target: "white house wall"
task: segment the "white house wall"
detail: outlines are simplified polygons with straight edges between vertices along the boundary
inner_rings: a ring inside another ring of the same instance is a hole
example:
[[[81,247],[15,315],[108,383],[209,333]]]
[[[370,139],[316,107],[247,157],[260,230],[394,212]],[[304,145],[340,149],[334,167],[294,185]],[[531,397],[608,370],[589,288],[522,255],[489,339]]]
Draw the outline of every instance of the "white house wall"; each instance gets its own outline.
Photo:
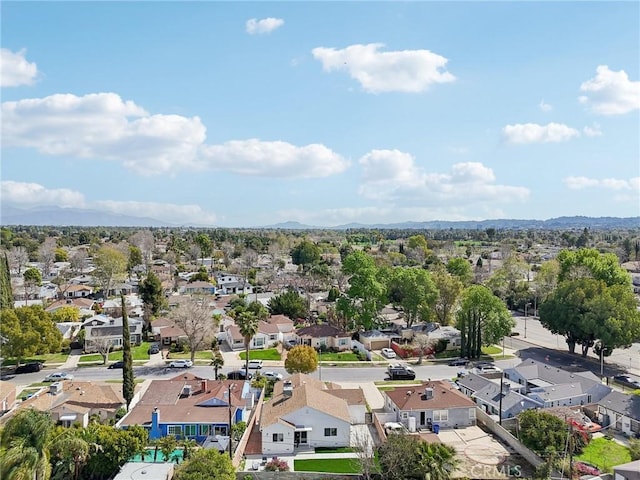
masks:
[[[312,430],[308,432],[308,445],[312,447],[329,447],[350,446],[350,423],[340,419],[318,411],[310,407],[304,407],[296,411],[281,418],[292,424],[307,427],[311,427]],[[334,437],[324,437],[324,428],[337,428],[337,435]]]
[[[278,422],[264,428],[262,432],[262,452],[264,455],[283,454],[291,454],[294,450],[294,429]],[[273,434],[283,434],[283,442],[273,442]]]

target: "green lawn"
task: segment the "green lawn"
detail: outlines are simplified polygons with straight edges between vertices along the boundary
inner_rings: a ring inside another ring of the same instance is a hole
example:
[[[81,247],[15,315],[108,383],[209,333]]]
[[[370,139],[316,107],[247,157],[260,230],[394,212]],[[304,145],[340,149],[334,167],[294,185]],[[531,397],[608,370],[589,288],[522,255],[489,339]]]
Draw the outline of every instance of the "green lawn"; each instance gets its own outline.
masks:
[[[148,351],[151,343],[147,342],[143,342],[138,346],[132,346],[132,360],[149,360],[150,357]],[[122,350],[117,351],[109,353],[109,361],[113,361],[122,360]]]
[[[249,360],[281,360],[281,356],[277,349],[273,348],[272,349],[258,350],[249,350]],[[242,351],[239,355],[242,360],[246,360],[246,351]]]
[[[175,352],[168,355],[168,360],[181,359],[191,359],[191,352]],[[210,350],[205,351],[196,351],[194,359],[199,360],[207,360],[212,361],[212,355]]]
[[[79,363],[102,362],[103,358],[102,355],[98,354],[88,354],[86,355],[82,355],[79,360]]]
[[[329,352],[325,352],[320,354],[320,360],[324,362],[327,361],[335,361],[352,362],[356,362],[360,361],[358,355],[352,352],[341,352],[333,353]]]
[[[423,383],[418,380],[385,380],[383,381],[375,381],[374,384],[379,385],[378,389],[382,391],[393,389],[397,385],[420,385]]]
[[[51,354],[35,355],[31,356],[27,358],[22,358],[21,363],[35,362],[54,363],[64,363],[68,357],[68,353],[49,353]],[[12,359],[8,358],[3,361],[3,366],[7,366],[16,365],[17,359]]]
[[[488,346],[486,347],[482,347],[481,352],[485,355],[494,355],[498,354],[502,352],[502,349],[496,346]]]
[[[631,456],[628,448],[612,440],[608,440],[601,437],[592,440],[583,451],[581,455],[577,456],[575,460],[581,460],[590,463],[607,472],[612,472],[612,467],[621,464],[631,462]]]
[[[334,459],[294,460],[294,470],[297,471],[316,472],[339,473],[360,473],[360,466],[358,458],[337,458]]]

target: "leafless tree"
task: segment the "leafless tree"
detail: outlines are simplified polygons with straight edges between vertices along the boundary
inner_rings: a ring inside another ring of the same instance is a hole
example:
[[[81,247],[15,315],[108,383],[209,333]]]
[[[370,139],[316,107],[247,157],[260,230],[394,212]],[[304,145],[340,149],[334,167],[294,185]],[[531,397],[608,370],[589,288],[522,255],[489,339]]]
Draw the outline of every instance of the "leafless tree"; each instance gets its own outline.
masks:
[[[55,259],[55,251],[57,247],[56,240],[52,237],[47,237],[39,249],[39,259],[42,264],[42,271],[44,276],[48,278]]]
[[[214,316],[213,312],[209,306],[209,298],[198,296],[193,296],[180,303],[178,307],[170,313],[170,317],[175,321],[175,326],[183,330],[185,333],[190,350],[191,361],[194,361],[196,351],[202,350],[206,347],[210,347],[210,343],[217,329],[219,322],[219,317]]]
[[[16,246],[11,249],[10,253],[8,258],[12,269],[16,270],[18,275],[22,275],[23,268],[25,267],[29,260],[28,254],[25,248],[21,246]]]
[[[193,244],[189,246],[188,251],[188,255],[190,260],[193,261],[197,266],[197,262],[201,255],[201,250],[199,246],[195,244]]]
[[[143,259],[146,268],[148,268],[152,260],[153,249],[155,244],[153,234],[150,230],[143,230],[137,232],[129,238],[130,243],[140,249]]]
[[[76,250],[72,255],[70,259],[71,268],[72,272],[76,275],[81,275],[86,265],[86,262],[88,255],[85,249],[81,248]]]
[[[426,351],[431,347],[433,343],[426,334],[418,334],[414,336],[413,343],[417,348],[419,353],[418,364],[422,364],[423,358]]]
[[[361,431],[357,431],[354,435],[353,448],[356,455],[356,460],[360,471],[361,477],[365,480],[371,479],[377,470],[374,454],[374,448],[375,446],[371,434],[367,434]]]
[[[102,356],[103,360],[103,364],[106,364],[109,354],[113,347],[113,343],[110,338],[102,337],[98,337],[98,338],[90,340],[90,344],[93,350],[94,350]]]

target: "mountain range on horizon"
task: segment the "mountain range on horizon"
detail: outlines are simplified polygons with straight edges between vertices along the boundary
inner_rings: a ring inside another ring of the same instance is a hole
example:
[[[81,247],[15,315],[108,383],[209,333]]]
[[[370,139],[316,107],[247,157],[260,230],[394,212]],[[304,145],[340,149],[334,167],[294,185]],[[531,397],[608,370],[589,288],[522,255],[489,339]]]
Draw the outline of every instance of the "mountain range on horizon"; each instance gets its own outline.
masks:
[[[3,205],[0,210],[0,224],[7,226],[66,226],[89,227],[156,227],[231,228],[299,230],[310,230],[331,229],[336,230],[359,229],[428,229],[432,230],[445,229],[483,229],[487,228],[506,229],[573,229],[587,228],[591,229],[640,228],[640,217],[604,217],[566,216],[543,220],[533,219],[491,219],[476,221],[449,221],[443,220],[421,221],[409,221],[390,224],[366,224],[354,223],[332,226],[314,226],[292,221],[263,226],[243,227],[232,227],[197,225],[177,225],[150,218],[116,214],[102,211],[54,207],[22,209]]]

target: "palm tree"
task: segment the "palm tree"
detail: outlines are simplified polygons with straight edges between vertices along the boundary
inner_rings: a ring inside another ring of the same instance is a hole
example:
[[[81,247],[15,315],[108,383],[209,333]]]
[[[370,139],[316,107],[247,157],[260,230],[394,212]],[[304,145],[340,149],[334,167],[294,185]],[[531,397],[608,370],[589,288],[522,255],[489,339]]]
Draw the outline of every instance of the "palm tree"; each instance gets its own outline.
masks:
[[[454,448],[444,444],[439,444],[432,443],[420,442],[417,446],[417,453],[419,470],[425,473],[425,480],[449,480],[458,464],[458,460],[456,457],[456,452]]]
[[[248,375],[249,351],[251,341],[257,332],[258,328],[258,319],[254,313],[250,311],[242,311],[236,320],[236,323],[244,340],[246,350],[245,369]]]
[[[218,349],[214,350],[211,366],[214,368],[214,372],[215,380],[218,380],[218,370],[224,366],[224,359],[221,353]]]
[[[50,448],[50,453],[54,464],[53,469],[52,480],[67,480],[70,478],[74,480],[78,480],[82,469],[89,459],[91,449],[99,449],[98,445],[90,443],[82,437],[82,430],[64,428],[61,432],[51,440]]]
[[[0,442],[3,448],[0,454],[0,477],[4,480],[49,480],[51,472],[48,445],[54,424],[49,414],[30,409],[20,411],[8,421],[1,435]]]

